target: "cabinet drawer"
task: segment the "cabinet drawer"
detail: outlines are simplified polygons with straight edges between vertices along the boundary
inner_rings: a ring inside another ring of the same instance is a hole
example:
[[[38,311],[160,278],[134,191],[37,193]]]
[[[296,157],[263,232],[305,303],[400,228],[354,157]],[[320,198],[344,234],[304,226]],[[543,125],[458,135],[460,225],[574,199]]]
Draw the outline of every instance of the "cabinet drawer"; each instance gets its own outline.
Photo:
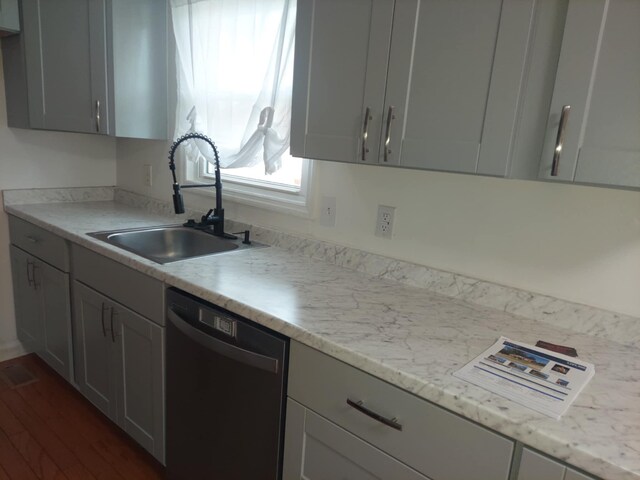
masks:
[[[335,359],[296,342],[291,342],[288,393],[290,397],[427,476],[437,480],[464,480],[508,479],[514,445],[512,441]],[[347,399],[354,401],[384,417],[395,421],[403,427],[401,431],[373,419],[347,404]]]
[[[66,241],[62,238],[35,225],[9,214],[10,241],[13,244],[64,272],[69,272],[69,252]]]
[[[80,246],[72,244],[72,253],[73,271],[75,279],[101,292],[138,313],[150,319],[159,325],[164,326],[164,288],[162,282]]]
[[[287,404],[287,416],[283,473],[283,480],[298,480],[303,478],[310,480],[337,479],[362,480],[384,479],[403,480],[430,480],[424,476],[322,417],[305,408],[289,398]]]

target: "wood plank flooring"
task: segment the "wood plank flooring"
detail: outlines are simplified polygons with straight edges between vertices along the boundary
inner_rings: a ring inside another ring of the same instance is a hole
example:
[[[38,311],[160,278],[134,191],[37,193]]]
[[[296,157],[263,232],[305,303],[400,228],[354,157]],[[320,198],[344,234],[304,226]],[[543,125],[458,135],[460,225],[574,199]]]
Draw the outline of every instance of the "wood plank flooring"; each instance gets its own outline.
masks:
[[[37,377],[37,381],[14,387],[0,379],[0,480],[155,480],[164,478],[164,467],[140,447],[35,355],[29,355],[0,363],[0,370],[7,365],[21,364]]]

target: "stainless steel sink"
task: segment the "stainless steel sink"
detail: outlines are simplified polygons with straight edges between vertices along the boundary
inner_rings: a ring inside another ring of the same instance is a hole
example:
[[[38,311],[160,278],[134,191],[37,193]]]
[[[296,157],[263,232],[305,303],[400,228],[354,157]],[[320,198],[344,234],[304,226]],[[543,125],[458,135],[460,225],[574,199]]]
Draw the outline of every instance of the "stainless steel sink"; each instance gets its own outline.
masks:
[[[134,229],[93,232],[88,235],[161,264],[197,257],[256,247],[264,247],[264,245],[252,241],[249,245],[243,244],[240,238],[235,240],[222,238],[203,231],[181,226],[160,226]]]

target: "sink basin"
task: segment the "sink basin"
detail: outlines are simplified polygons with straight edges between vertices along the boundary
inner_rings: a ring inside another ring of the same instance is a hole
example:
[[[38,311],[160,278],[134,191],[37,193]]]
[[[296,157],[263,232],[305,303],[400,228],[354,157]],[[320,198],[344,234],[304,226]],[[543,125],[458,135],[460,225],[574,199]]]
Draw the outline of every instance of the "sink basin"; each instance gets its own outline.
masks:
[[[161,264],[202,256],[216,254],[255,247],[264,247],[265,245],[253,242],[249,245],[243,244],[240,239],[227,239],[215,236],[207,232],[181,226],[161,226],[135,229],[94,232],[87,234],[93,237]]]

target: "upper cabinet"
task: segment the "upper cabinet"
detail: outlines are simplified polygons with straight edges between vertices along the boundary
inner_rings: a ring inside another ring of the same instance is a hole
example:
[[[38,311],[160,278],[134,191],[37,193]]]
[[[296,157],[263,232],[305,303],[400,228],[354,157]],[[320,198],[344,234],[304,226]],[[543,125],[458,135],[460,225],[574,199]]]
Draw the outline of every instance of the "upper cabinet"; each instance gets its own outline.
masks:
[[[634,187],[640,187],[640,27],[640,2],[633,0],[570,0],[568,8],[562,43],[539,174],[541,179]]]
[[[508,174],[511,148],[518,117],[518,102],[525,77],[528,46],[531,42],[535,13],[534,0],[298,0],[291,142],[291,154],[310,158],[504,176]]]
[[[19,32],[20,28],[18,4],[18,0],[0,0],[0,37],[14,34]]]
[[[162,0],[60,0],[53,2],[38,0],[22,0],[22,35],[3,38],[3,53],[9,127],[16,127],[103,134],[115,136],[164,139],[167,135],[167,107],[166,2]]]

